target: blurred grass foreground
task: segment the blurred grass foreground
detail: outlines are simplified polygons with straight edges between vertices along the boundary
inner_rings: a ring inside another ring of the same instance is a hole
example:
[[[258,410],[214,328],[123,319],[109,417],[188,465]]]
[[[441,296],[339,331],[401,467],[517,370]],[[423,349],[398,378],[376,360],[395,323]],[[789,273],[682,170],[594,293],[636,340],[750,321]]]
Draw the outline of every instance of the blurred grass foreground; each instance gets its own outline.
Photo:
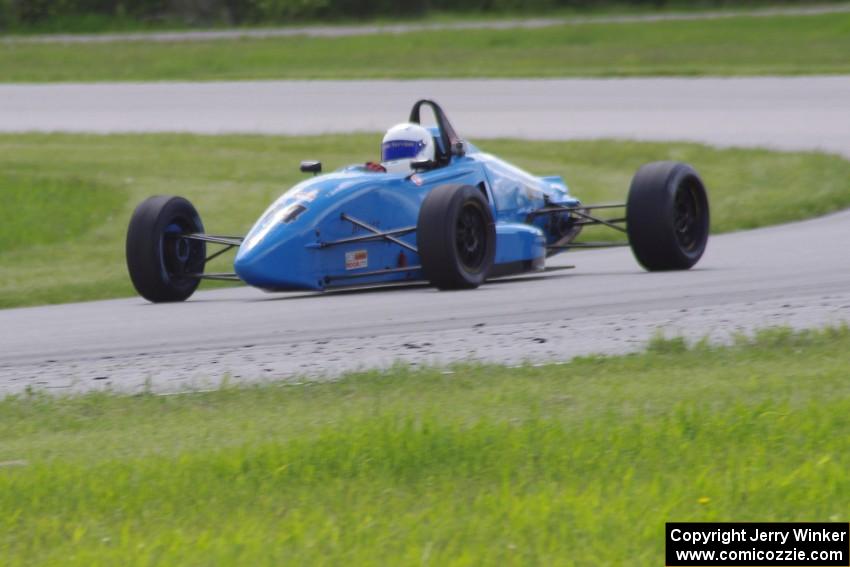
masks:
[[[609,358],[586,357],[563,365],[518,368],[463,366],[452,371],[403,369],[352,376],[335,383],[267,386],[171,396],[94,394],[68,398],[32,395],[0,401],[0,554],[4,567],[62,564],[90,567],[101,565],[663,565],[664,521],[846,521],[850,503],[850,386],[850,333],[846,327],[798,333],[785,329],[767,331],[724,348],[656,338],[646,354]]]

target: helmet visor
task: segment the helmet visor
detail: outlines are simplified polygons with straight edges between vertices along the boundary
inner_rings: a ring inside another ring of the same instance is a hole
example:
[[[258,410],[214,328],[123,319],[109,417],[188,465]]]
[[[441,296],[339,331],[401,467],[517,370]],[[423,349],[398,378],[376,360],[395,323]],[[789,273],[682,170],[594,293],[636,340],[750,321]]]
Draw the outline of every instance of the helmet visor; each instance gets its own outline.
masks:
[[[425,142],[418,140],[393,140],[382,143],[382,161],[387,162],[402,159],[412,159],[426,146]]]

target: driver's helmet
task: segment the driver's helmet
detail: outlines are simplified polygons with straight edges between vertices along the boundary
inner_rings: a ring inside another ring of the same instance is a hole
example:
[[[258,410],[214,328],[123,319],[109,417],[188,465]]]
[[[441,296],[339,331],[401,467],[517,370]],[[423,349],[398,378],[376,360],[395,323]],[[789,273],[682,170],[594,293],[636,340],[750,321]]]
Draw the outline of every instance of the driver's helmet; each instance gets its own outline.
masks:
[[[430,132],[419,124],[409,123],[401,123],[389,129],[382,140],[381,161],[388,173],[406,173],[412,171],[411,163],[416,160],[433,160],[435,156],[435,146],[433,138]]]

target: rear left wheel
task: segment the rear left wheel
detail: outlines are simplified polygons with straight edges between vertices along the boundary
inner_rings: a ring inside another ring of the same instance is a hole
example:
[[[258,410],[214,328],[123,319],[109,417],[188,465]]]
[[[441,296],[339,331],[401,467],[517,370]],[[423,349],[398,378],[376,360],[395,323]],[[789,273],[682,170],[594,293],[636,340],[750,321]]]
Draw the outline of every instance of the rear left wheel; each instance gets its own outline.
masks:
[[[649,271],[670,270],[685,270],[694,266],[704,253],[709,235],[709,205],[705,186],[695,170],[687,164],[675,162],[654,162],[642,166],[634,177],[629,191],[626,209],[626,220],[629,242],[634,255],[640,264]]]
[[[197,275],[203,273],[206,255],[205,242],[183,238],[182,234],[203,233],[203,226],[200,217],[192,204],[182,197],[156,196],[145,200],[136,208],[129,224],[126,243],[126,260],[131,281],[140,295],[151,302],[167,302],[182,301],[191,296],[199,285],[200,280]]]

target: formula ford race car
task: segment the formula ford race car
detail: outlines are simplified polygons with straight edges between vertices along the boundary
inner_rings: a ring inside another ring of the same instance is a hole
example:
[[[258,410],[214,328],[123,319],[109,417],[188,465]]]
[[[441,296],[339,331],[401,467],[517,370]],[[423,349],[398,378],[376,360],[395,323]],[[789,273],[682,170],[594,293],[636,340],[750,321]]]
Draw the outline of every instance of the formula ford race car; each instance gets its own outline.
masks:
[[[419,100],[413,107],[408,121],[419,129],[421,108],[431,107],[437,126],[429,129],[433,142],[433,159],[413,160],[406,172],[391,173],[356,164],[322,176],[320,162],[302,162],[301,171],[315,175],[288,190],[263,214],[245,237],[208,235],[193,205],[181,197],[154,196],[137,206],[129,225],[125,250],[130,277],[140,295],[153,302],[180,301],[189,298],[203,279],[240,281],[270,291],[327,290],[346,286],[388,284],[425,280],[440,289],[474,288],[491,278],[545,269],[545,258],[565,250],[629,245],[637,261],[648,271],[690,269],[704,253],[709,231],[709,211],[706,190],[696,171],[684,163],[656,162],[641,166],[632,181],[626,203],[589,205],[572,196],[561,176],[536,177],[460,139],[441,108],[432,100]],[[629,243],[575,242],[581,228],[599,224],[627,234]],[[207,261],[237,247],[233,273],[204,273]],[[219,245],[224,248],[208,256],[207,245]],[[618,217],[604,212],[625,209]]]

